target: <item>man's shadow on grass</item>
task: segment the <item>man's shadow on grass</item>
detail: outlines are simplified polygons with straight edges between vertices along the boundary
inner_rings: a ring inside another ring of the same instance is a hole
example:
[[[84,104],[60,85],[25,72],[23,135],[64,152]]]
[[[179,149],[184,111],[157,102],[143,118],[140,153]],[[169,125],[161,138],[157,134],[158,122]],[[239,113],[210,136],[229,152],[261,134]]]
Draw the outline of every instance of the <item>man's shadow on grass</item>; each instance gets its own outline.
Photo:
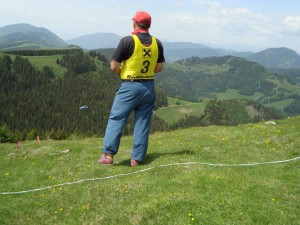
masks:
[[[178,151],[172,152],[161,153],[157,153],[157,152],[146,154],[146,156],[144,162],[143,161],[142,165],[152,164],[151,163],[160,158],[164,156],[171,155],[195,155],[194,151],[188,150],[182,150]],[[127,159],[113,165],[130,165],[130,159]]]

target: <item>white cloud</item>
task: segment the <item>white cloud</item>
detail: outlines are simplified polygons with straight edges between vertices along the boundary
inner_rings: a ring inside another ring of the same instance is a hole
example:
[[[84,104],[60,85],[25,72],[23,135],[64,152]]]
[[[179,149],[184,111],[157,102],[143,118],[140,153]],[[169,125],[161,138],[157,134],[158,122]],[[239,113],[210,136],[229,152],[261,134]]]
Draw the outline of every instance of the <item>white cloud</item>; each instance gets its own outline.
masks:
[[[289,15],[289,16],[284,17],[282,22],[286,27],[288,29],[293,32],[299,33],[300,31],[300,15],[298,16]]]
[[[193,10],[186,12],[177,8],[171,12],[160,15],[160,21],[164,21],[165,32],[159,32],[160,28],[157,33],[165,39],[173,41],[190,41],[198,43],[203,43],[221,47],[227,47],[236,50],[249,50],[258,51],[268,47],[278,47],[285,46],[299,51],[300,46],[295,41],[285,34],[287,30],[295,32],[300,32],[300,16],[286,16],[286,14],[281,12],[268,13],[257,10],[255,11],[247,7],[230,7],[226,6],[219,1],[194,0]]]

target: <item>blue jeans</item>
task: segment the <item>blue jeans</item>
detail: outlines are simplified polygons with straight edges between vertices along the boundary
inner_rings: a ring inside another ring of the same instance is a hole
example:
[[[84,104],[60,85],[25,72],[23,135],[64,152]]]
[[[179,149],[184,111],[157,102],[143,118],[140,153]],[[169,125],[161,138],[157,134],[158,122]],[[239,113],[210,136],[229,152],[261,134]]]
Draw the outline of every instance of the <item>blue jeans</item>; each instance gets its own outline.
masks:
[[[134,127],[132,151],[131,155],[131,159],[143,161],[147,151],[150,127],[150,123],[156,95],[154,85],[154,80],[149,82],[122,82],[119,89],[116,94],[112,107],[106,130],[104,139],[103,144],[104,146],[102,150],[105,153],[116,155],[119,149],[120,141],[122,134],[122,130],[126,122],[128,117],[133,110],[134,112]]]

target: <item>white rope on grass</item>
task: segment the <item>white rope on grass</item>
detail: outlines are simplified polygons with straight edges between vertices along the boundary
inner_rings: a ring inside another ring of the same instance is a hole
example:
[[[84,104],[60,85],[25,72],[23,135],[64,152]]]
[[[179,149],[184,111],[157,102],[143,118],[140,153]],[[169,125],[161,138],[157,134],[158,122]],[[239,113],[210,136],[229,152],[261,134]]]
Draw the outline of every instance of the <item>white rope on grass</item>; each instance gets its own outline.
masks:
[[[28,190],[13,192],[0,192],[0,195],[12,195],[21,194],[40,191],[59,187],[69,185],[77,184],[90,181],[104,180],[116,178],[116,177],[127,176],[139,173],[141,173],[157,168],[161,167],[178,166],[197,164],[208,166],[221,167],[234,167],[251,166],[255,166],[271,164],[275,164],[286,163],[298,160],[300,159],[300,157],[296,157],[296,158],[278,161],[265,162],[257,163],[235,164],[215,164],[209,163],[195,162],[175,163],[160,165],[154,167],[150,167],[145,169],[139,170],[133,172],[122,174],[118,174],[110,176],[98,178],[94,178],[81,180],[72,182],[67,182],[55,185],[39,188]]]

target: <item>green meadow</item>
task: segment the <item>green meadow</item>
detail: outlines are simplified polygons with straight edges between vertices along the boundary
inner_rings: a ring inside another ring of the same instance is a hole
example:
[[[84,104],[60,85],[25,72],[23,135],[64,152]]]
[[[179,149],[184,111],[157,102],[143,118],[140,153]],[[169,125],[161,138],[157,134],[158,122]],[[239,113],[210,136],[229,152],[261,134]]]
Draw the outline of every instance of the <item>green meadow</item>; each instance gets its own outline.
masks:
[[[226,225],[230,224],[257,225],[298,225],[300,220],[300,138],[300,116],[267,123],[246,124],[233,127],[197,127],[166,132],[157,132],[150,136],[149,148],[144,165],[136,167],[129,167],[132,136],[123,137],[119,152],[114,159],[116,163],[112,166],[98,165],[97,160],[101,153],[102,137],[81,139],[77,137],[61,141],[47,140],[22,142],[20,150],[16,148],[16,144],[0,144],[0,224],[125,224],[187,224]]]
[[[168,124],[172,124],[183,118],[187,115],[193,115],[200,116],[203,112],[205,108],[206,103],[205,102],[201,103],[194,103],[171,97],[168,97],[168,107],[164,107],[160,108],[153,113]]]
[[[33,66],[39,70],[43,70],[44,65],[45,66],[49,66],[52,69],[54,74],[59,77],[62,77],[64,73],[67,70],[63,67],[62,67],[56,63],[56,60],[62,58],[62,55],[53,55],[49,56],[21,56],[28,59]]]
[[[218,99],[251,99],[256,101],[260,98],[263,97],[263,94],[258,92],[255,92],[254,95],[250,96],[246,96],[239,94],[239,91],[234,89],[228,89],[223,93],[216,93],[217,100]]]
[[[61,59],[62,57],[62,55],[51,55],[49,56],[22,56],[20,57],[28,59],[31,64],[37,69],[42,71],[45,66],[49,66],[53,71],[54,74],[59,77],[62,77],[66,69],[57,64],[56,61],[57,59]],[[0,52],[0,57],[2,57],[5,55],[9,55],[13,61],[16,55],[9,54],[5,54]]]

